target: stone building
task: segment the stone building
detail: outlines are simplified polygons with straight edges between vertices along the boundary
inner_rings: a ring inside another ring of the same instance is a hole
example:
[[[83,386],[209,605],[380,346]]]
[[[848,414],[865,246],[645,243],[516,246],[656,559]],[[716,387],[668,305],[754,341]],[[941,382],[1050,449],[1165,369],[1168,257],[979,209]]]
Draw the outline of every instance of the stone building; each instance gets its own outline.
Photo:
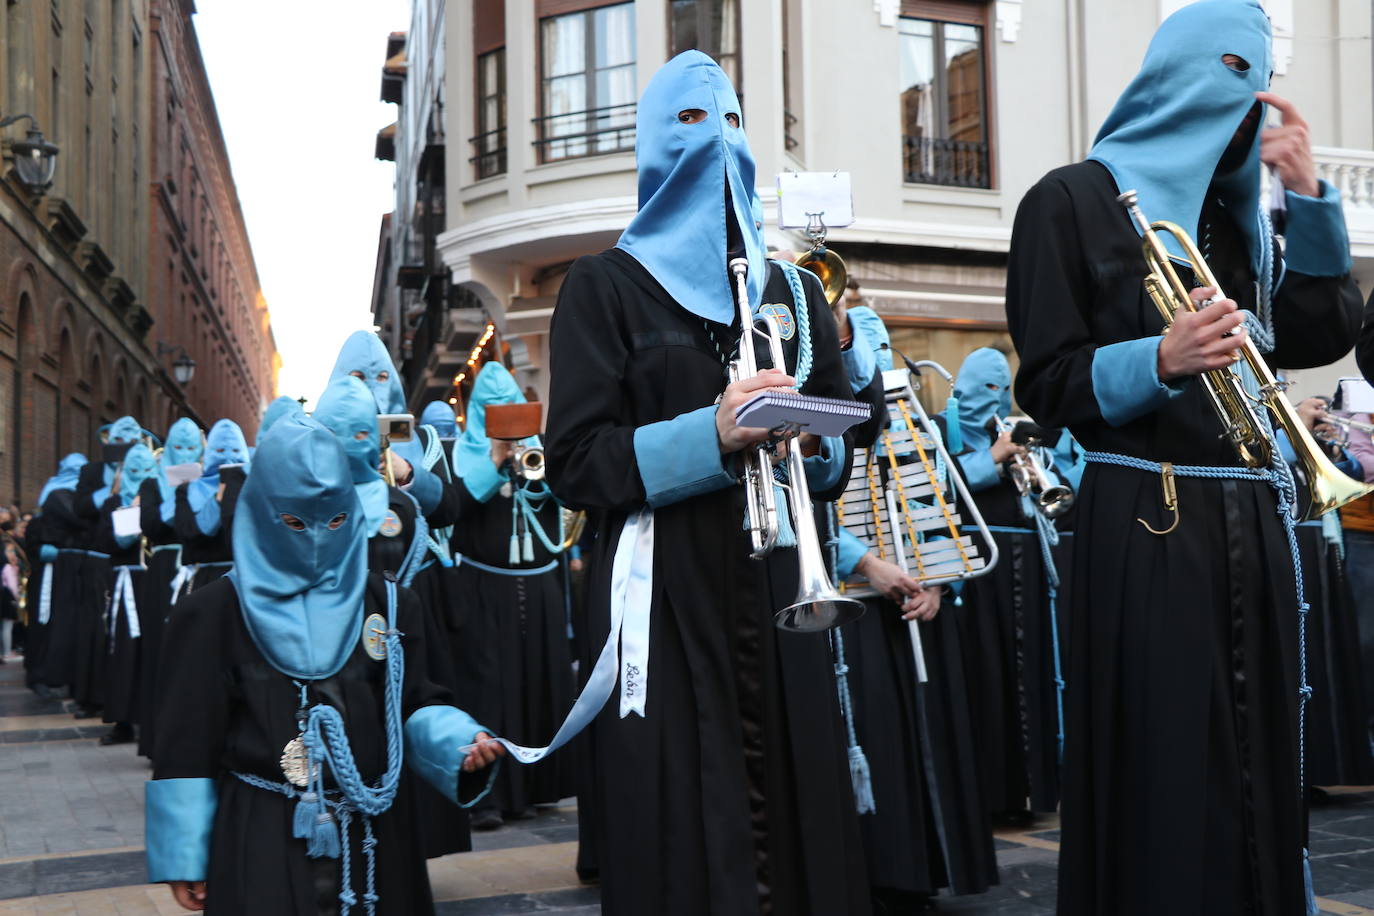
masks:
[[[59,149],[51,187],[28,188],[14,172],[14,146],[34,124],[22,121],[0,131],[4,160],[0,173],[0,501],[28,504],[66,451],[94,452],[100,426],[128,413],[161,434],[172,419],[186,414],[206,423],[223,414],[247,421],[250,434],[261,405],[274,394],[276,357],[265,306],[258,288],[209,91],[190,24],[191,0],[8,0],[0,14],[0,117],[28,114]],[[170,223],[166,198],[173,161],[189,175],[184,195],[205,195],[169,204],[180,222]],[[185,355],[197,363],[190,387],[179,384],[173,365]],[[154,145],[175,126],[181,157],[169,159],[170,144]],[[246,387],[230,376],[231,358],[248,364]],[[194,237],[190,259],[168,253]],[[234,308],[243,302],[243,320],[212,316]],[[192,322],[185,312],[200,308],[204,318]],[[199,323],[211,333],[190,337]],[[188,285],[201,297],[192,303]]]
[[[1024,191],[1047,170],[1083,158],[1115,98],[1134,74],[1154,28],[1185,0],[733,0],[461,0],[448,4],[445,23],[446,227],[434,245],[453,285],[471,294],[481,311],[412,312],[406,330],[432,348],[405,361],[414,399],[462,395],[453,382],[488,321],[522,383],[546,391],[547,327],[563,276],[574,257],[612,245],[635,212],[634,115],[637,99],[654,72],[671,54],[695,46],[715,56],[736,81],[773,245],[803,248],[800,235],[776,229],[774,175],[782,170],[847,170],[853,177],[855,224],[832,232],[829,240],[891,328],[896,346],[955,368],[970,348],[1006,340],[1003,298],[1011,221]],[[1265,0],[1276,34],[1274,90],[1295,100],[1312,126],[1319,173],[1343,190],[1358,278],[1367,290],[1374,277],[1374,77],[1368,0]],[[1302,373],[1298,390],[1329,391],[1335,376],[1354,366]],[[407,47],[411,72],[434,45]]]

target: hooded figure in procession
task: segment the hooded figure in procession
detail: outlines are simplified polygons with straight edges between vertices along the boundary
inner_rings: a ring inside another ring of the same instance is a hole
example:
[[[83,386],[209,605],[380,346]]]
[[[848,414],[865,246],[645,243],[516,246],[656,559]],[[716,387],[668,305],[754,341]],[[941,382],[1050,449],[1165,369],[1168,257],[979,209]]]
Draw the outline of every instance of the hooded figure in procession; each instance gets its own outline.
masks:
[[[1272,364],[1293,369],[1329,364],[1350,350],[1361,315],[1338,190],[1316,178],[1305,124],[1293,104],[1267,91],[1272,69],[1270,24],[1258,0],[1206,0],[1182,8],[1164,22],[1149,45],[1140,73],[1121,95],[1085,161],[1048,173],[1023,199],[1014,222],[1007,290],[1008,325],[1022,360],[1015,385],[1019,402],[1042,423],[1068,427],[1088,453],[1078,512],[1068,660],[1059,896],[1060,916],[1233,913],[1287,916],[1315,909],[1306,878],[1301,706],[1304,694],[1301,599],[1281,510],[1292,509],[1286,467],[1277,464],[1262,476],[1242,468],[1197,375],[1237,363],[1236,345],[1249,336]],[[1116,198],[1132,189],[1147,220],[1171,220],[1196,239],[1226,298],[1205,304],[1217,290],[1193,289],[1199,312],[1178,315],[1164,336],[1160,314],[1144,290],[1140,232]],[[1283,184],[1284,246],[1277,243],[1259,190],[1262,164]],[[1281,126],[1263,128],[1271,108]]]
[[[851,399],[834,320],[817,279],[766,257],[757,202],[754,161],[741,126],[739,99],[724,72],[704,53],[689,50],[666,63],[650,81],[636,113],[639,211],[614,249],[576,260],[562,285],[551,328],[551,402],[546,436],[549,481],[560,502],[588,511],[596,538],[587,557],[588,645],[619,637],[623,657],[617,695],[594,722],[589,735],[593,768],[578,798],[598,844],[604,914],[812,915],[868,912],[869,901],[832,660],[824,634],[783,634],[773,625],[774,612],[796,599],[797,553],[783,546],[762,562],[750,559],[738,453],[769,438],[768,430],[737,427],[734,410],[761,389],[797,387],[806,394]],[[747,260],[746,305],[778,319],[786,364],[730,384],[726,374],[741,334],[728,262]],[[847,480],[850,443],[802,439],[813,498],[832,500]]]
[[[224,575],[233,565],[231,534],[238,495],[250,470],[250,455],[248,445],[240,427],[233,420],[221,419],[214,424],[206,437],[200,477],[179,485],[174,494],[173,526],[176,536],[182,545],[182,569],[175,581],[174,603],[182,596]]]
[[[508,370],[498,362],[487,362],[478,373],[466,409],[466,426],[453,445],[453,461],[463,503],[462,524],[454,530],[452,543],[458,565],[453,613],[455,664],[460,680],[459,693],[477,716],[507,738],[528,743],[550,737],[573,702],[572,661],[560,558],[565,537],[562,508],[543,479],[530,479],[515,469],[512,442],[487,437],[487,409],[495,405],[525,403],[526,399]],[[500,826],[505,818],[531,818],[536,803],[550,803],[575,794],[571,754],[561,754],[527,767],[512,767],[500,776],[490,797],[473,812],[473,827],[481,830]],[[519,442],[521,447],[540,447],[538,436]]]
[[[80,584],[79,570],[84,558],[85,521],[77,514],[75,503],[76,491],[82,470],[88,463],[84,455],[72,452],[62,459],[55,475],[46,482],[38,497],[39,511],[29,526],[27,540],[31,548],[30,555],[38,564],[30,581],[31,589],[38,589],[28,603],[30,616],[26,637],[25,657],[26,679],[29,687],[41,695],[50,695],[53,688],[70,684],[74,665],[76,614],[79,606]]]
[[[235,570],[184,598],[169,624],[168,641],[179,650],[166,656],[154,779],[145,787],[149,880],[169,883],[179,905],[213,914],[304,916],[342,912],[426,914],[434,910],[411,807],[397,797],[403,766],[421,774],[451,802],[477,798],[491,782],[486,767],[502,752],[426,673],[423,612],[411,591],[368,571],[367,521],[343,449],[332,433],[310,418],[285,417],[263,442],[233,520]]]

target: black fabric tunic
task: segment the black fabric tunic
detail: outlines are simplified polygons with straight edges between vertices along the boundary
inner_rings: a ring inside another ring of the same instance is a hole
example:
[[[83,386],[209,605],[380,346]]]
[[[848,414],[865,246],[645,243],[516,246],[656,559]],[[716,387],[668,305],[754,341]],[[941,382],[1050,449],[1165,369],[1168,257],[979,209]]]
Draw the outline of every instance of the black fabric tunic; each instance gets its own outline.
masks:
[[[100,655],[95,675],[101,684],[104,722],[135,724],[140,721],[141,678],[142,660],[145,645],[141,637],[144,612],[137,604],[143,590],[144,568],[141,542],[137,537],[128,547],[121,547],[114,536],[112,513],[123,506],[120,495],[109,496],[103,505],[94,540],[96,550],[109,555],[112,572],[111,587],[103,621],[103,651]],[[132,567],[130,574],[140,635],[133,635],[123,603],[114,605],[116,571],[118,567]]]
[[[156,726],[159,689],[158,685],[163,628],[171,609],[171,585],[180,567],[180,548],[173,526],[163,521],[161,490],[156,480],[145,480],[140,488],[139,497],[141,530],[150,551],[138,594],[138,606],[141,629],[140,706],[145,714],[139,719],[138,750],[140,755],[151,758],[156,739]]]
[[[766,562],[753,562],[743,524],[743,489],[735,485],[655,510],[655,552],[647,716],[620,718],[614,695],[590,732],[598,848],[604,913],[735,916],[764,912],[795,916],[868,913],[869,901],[831,657],[825,635],[780,634],[773,623],[776,595],[795,596],[796,553],[781,548]],[[549,480],[565,505],[591,510],[598,536],[587,561],[588,643],[598,647],[608,634],[611,560],[628,514],[640,510],[646,498],[633,447],[634,429],[711,405],[726,385],[724,368],[740,332],[707,323],[678,306],[639,263],[620,250],[578,259],[563,284],[551,331],[552,394],[546,440]],[[850,399],[834,322],[816,280],[805,279],[814,360],[805,393]],[[791,303],[791,292],[781,270],[771,264],[763,301]],[[789,366],[795,365],[798,336],[784,343]],[[812,493],[819,500],[833,499],[843,487],[844,473],[833,493]]]
[[[81,555],[77,571],[78,587],[74,619],[74,651],[70,685],[72,698],[82,707],[94,710],[102,705],[105,639],[104,618],[113,582],[109,557]],[[77,546],[88,551],[104,553],[98,544],[97,532],[100,524],[101,508],[94,501],[95,493],[104,486],[104,463],[92,462],[81,468],[72,506],[84,527]]]
[[[454,645],[459,697],[473,716],[515,743],[538,746],[550,741],[574,702],[572,658],[562,571],[557,567],[542,574],[509,576],[487,572],[460,560],[456,572]],[[513,497],[497,493],[484,503],[477,500],[460,480],[457,487],[462,498],[462,522],[454,531],[451,544],[456,554],[496,568],[537,569],[557,558],[534,536],[532,560],[510,564]],[[484,805],[518,815],[533,804],[554,802],[576,794],[574,757],[569,753],[555,754],[533,765],[505,767]],[[561,506],[549,495],[535,515],[550,541],[557,544]]]
[[[183,545],[182,565],[199,567],[177,599],[223,576],[233,562],[232,539],[233,519],[239,493],[247,477],[236,469],[221,469],[221,478],[224,488],[220,501],[220,526],[214,534],[204,536],[197,523],[195,513],[188,500],[189,483],[179,485],[175,490],[175,509],[173,519],[173,531],[176,539]]]
[[[1363,323],[1356,351],[1357,360],[1361,371],[1367,380],[1374,380],[1374,292],[1370,297],[1366,304]]]
[[[1061,916],[1232,913],[1287,915],[1302,912],[1303,817],[1297,769],[1297,608],[1292,567],[1273,492],[1264,482],[1186,478],[1176,481],[1182,522],[1167,536],[1150,535],[1134,518],[1167,528],[1157,474],[1092,463],[1083,478],[1077,523],[1070,633],[1059,902]],[[1188,465],[1238,465],[1201,386],[1194,382],[1162,407],[1122,426],[1111,427],[1102,417],[1090,373],[1097,346],[1159,334],[1162,321],[1140,285],[1145,270],[1138,237],[1115,198],[1119,191],[1104,166],[1088,161],[1052,172],[1029,191],[1016,216],[1009,267],[1007,309],[1010,329],[1022,358],[1016,389],[1020,403],[1041,423],[1069,428],[1084,448]],[[1354,336],[1360,307],[1351,278],[1314,278],[1289,269],[1274,298],[1275,363],[1292,369],[1324,364],[1343,355]],[[1203,217],[1210,223],[1209,262],[1223,288],[1244,308],[1255,308],[1255,286],[1242,240],[1225,210],[1209,203]]]
[[[75,513],[75,490],[54,490],[45,500],[30,526],[29,537],[34,546],[49,545],[59,550],[57,558],[52,561],[49,622],[45,624],[39,622],[43,568],[37,549],[30,554],[37,563],[31,582],[30,615],[25,658],[28,679],[32,685],[41,684],[50,688],[72,684],[75,667],[75,631],[82,586],[81,572],[84,558],[74,551],[84,549],[86,524]]]
[[[218,580],[182,599],[168,623],[167,638],[181,650],[164,655],[154,778],[210,778],[218,781],[219,799],[210,846],[207,914],[227,916],[329,916],[338,912],[340,860],[307,858],[305,841],[292,838],[293,799],[243,783],[232,772],[249,773],[277,783],[285,782],[279,763],[285,744],[297,735],[298,690],[291,679],[266,662],[244,624],[236,592],[228,580]],[[371,660],[359,644],[336,676],[309,684],[309,701],[328,703],[341,711],[360,775],[374,785],[386,767],[384,716],[384,662]],[[433,912],[429,885],[411,802],[400,793],[389,811],[375,819],[379,913],[420,914]],[[423,706],[449,703],[447,692],[426,677],[423,612],[413,594],[402,588],[398,595],[398,621],[406,659],[401,713],[405,718]],[[351,866],[355,890],[361,902],[366,870],[359,823],[354,822]],[[386,594],[380,576],[369,579],[363,612],[386,614]]]

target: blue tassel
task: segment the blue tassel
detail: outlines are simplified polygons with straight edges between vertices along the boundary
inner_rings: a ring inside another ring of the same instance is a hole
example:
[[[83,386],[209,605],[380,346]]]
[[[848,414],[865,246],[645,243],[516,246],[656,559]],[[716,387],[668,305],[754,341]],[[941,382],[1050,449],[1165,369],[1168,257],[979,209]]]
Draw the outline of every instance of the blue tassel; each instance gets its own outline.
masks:
[[[523,538],[523,558],[524,562],[533,562],[534,558],[533,540],[532,533],[527,529]]]
[[[872,789],[870,768],[862,748],[857,744],[849,747],[848,754],[850,773],[856,804],[856,810],[858,814],[873,813],[876,809]]]
[[[518,534],[513,532],[510,538],[509,545],[509,566],[515,566],[519,563],[520,549],[520,542]]]
[[[319,813],[316,817],[307,845],[307,855],[311,858],[339,858],[341,854],[341,843],[338,829],[332,814],[326,810]]]
[[[1319,916],[1320,912],[1314,893],[1308,850],[1303,848],[1303,876],[1307,916]]]
[[[947,400],[946,415],[946,442],[947,448],[951,455],[957,455],[963,451],[964,445],[962,439],[959,399],[951,393]]]
[[[316,818],[321,810],[318,795],[312,791],[307,791],[302,794],[294,811],[292,834],[294,838],[308,840],[311,836]]]
[[[778,519],[779,534],[776,543],[776,547],[795,547],[797,542],[795,534],[791,523],[789,505],[786,494],[781,487],[775,486],[775,496],[778,509],[777,513]]]

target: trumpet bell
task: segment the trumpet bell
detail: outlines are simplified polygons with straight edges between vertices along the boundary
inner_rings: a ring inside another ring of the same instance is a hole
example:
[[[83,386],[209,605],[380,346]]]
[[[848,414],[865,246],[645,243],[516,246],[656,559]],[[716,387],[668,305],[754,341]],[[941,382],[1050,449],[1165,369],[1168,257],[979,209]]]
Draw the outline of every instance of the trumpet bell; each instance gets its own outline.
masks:
[[[847,268],[841,257],[823,244],[820,244],[799,256],[795,261],[796,265],[815,274],[821,281],[828,304],[834,305],[844,293],[848,279]]]
[[[817,598],[806,598],[776,613],[774,623],[780,629],[793,632],[819,632],[852,622],[864,614],[865,608],[862,602],[835,593]]]
[[[1037,500],[1040,510],[1046,518],[1055,519],[1065,514],[1073,506],[1074,496],[1072,489],[1066,486],[1057,485],[1044,490],[1038,495]]]

